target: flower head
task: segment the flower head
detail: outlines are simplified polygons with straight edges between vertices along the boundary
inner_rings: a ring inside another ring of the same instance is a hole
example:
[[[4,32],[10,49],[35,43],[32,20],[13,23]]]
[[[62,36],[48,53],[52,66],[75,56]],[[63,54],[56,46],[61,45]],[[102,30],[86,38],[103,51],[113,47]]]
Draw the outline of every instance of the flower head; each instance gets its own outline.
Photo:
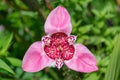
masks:
[[[39,71],[53,63],[55,60],[56,66],[59,70],[65,62],[67,67],[73,70],[81,72],[90,72],[98,70],[98,68],[96,65],[96,59],[92,53],[88,50],[88,48],[81,44],[74,44],[76,39],[76,36],[70,34],[72,30],[72,24],[71,26],[70,16],[68,12],[64,7],[60,6],[58,6],[58,7],[51,11],[51,12],[48,16],[44,26],[45,31],[46,35],[42,37],[41,41],[34,42],[29,48],[26,53],[23,59],[22,67],[24,71],[31,72],[35,72]]]

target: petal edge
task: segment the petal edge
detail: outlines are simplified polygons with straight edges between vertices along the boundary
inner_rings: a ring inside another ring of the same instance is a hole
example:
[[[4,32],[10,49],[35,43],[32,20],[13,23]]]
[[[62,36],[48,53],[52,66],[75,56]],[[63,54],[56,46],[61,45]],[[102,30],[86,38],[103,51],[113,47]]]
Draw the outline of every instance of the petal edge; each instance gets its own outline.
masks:
[[[24,71],[29,72],[36,72],[43,69],[44,68],[48,66],[51,62],[51,61],[45,54],[42,50],[42,44],[39,40],[38,42],[34,42],[29,48],[26,52],[24,58],[23,56],[22,68]]]
[[[89,49],[84,46],[85,45],[80,44],[76,44],[75,47],[75,51],[76,49],[74,56],[71,60],[65,62],[65,63],[67,66],[68,67],[73,70],[80,72],[92,72],[98,70],[98,67],[96,66],[97,62],[95,56],[88,50]]]
[[[70,16],[68,12],[64,7],[60,6],[57,7],[53,10],[52,10],[48,16],[44,26],[45,31],[47,34],[51,34],[57,32],[63,32],[67,34],[70,34],[72,30],[72,26],[70,20]]]

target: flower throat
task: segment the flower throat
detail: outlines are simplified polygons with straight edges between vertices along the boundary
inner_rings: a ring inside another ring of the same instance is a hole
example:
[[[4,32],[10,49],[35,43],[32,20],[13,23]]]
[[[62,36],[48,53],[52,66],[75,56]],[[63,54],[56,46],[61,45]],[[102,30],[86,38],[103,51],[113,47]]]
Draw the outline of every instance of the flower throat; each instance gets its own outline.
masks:
[[[53,34],[49,37],[45,37],[44,40],[44,41],[48,41],[46,42],[45,43],[44,50],[48,57],[50,57],[52,59],[59,59],[68,60],[72,58],[74,54],[74,50],[75,52],[73,44],[70,43],[75,41],[71,41],[73,40],[72,37],[68,37],[65,33],[62,32],[58,32]]]

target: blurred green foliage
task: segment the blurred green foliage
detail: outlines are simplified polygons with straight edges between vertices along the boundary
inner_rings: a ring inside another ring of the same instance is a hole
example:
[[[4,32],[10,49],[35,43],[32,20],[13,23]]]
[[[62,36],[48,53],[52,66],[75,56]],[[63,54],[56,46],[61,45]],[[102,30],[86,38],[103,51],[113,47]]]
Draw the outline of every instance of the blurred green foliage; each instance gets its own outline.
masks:
[[[115,44],[117,46],[115,46],[111,55],[110,63],[111,62],[110,64],[109,62],[108,68],[106,73],[105,78],[104,80],[116,80],[120,79],[120,63],[119,65],[120,59],[120,33],[117,38],[117,40]]]
[[[108,0],[0,0],[0,80],[104,80],[106,71],[111,58],[117,58],[115,57],[110,57],[114,47],[116,46],[115,43],[118,33],[120,33],[120,11],[119,6],[116,1],[111,0],[107,1]],[[30,73],[24,72],[21,68],[21,62],[26,50],[29,46],[29,45],[35,41],[41,40],[41,36],[45,35],[44,30],[44,22],[47,15],[48,15],[52,8],[54,8],[59,5],[61,5],[65,7],[69,12],[71,16],[71,19],[73,28],[72,33],[73,35],[77,35],[77,43],[81,43],[87,46],[93,53],[96,56],[98,63],[99,70],[95,72],[89,73],[81,73],[73,71],[67,68],[65,65],[59,70],[55,68],[46,68],[43,70],[39,72],[35,73]],[[120,49],[120,46],[116,48]],[[113,64],[110,66],[114,66]],[[120,65],[116,65],[116,66],[120,66]]]

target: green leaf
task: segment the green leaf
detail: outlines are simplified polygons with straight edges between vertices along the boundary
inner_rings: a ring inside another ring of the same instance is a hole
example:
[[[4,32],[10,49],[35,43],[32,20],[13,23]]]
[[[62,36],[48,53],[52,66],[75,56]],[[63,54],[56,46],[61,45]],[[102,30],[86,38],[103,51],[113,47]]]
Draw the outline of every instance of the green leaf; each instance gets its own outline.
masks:
[[[2,60],[0,58],[0,68],[1,68],[13,74],[15,74],[13,70]]]
[[[120,62],[119,64],[120,60],[120,35],[119,33],[115,46],[111,55],[110,64],[109,62],[108,68],[106,73],[105,78],[104,80],[119,80],[120,70]]]
[[[97,76],[97,73],[92,73],[84,80],[98,80],[99,76]]]
[[[7,51],[7,50],[9,47],[13,37],[13,36],[12,32],[11,34],[7,34],[5,35],[4,33],[0,35],[0,55],[6,55]]]
[[[119,32],[120,32],[120,26],[113,26],[115,27],[111,27],[106,30],[104,34],[105,36],[114,35]]]
[[[90,31],[93,25],[91,24],[83,26],[82,25],[79,29],[79,32],[83,34],[84,34]]]
[[[14,66],[21,67],[22,62],[21,61],[21,60],[16,58],[10,57],[5,58]]]

